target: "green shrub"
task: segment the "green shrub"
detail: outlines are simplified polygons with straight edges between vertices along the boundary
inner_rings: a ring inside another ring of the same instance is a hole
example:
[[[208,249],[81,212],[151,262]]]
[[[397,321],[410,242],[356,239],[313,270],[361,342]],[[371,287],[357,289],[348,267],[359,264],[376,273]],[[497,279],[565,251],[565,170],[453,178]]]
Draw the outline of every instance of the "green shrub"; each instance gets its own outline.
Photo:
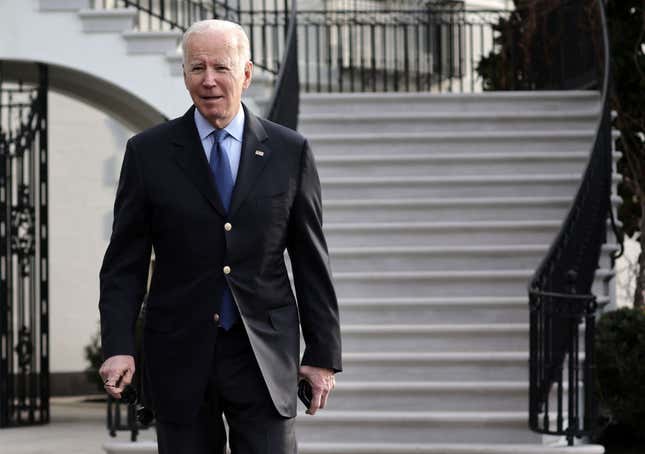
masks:
[[[612,423],[628,428],[635,438],[645,438],[645,312],[641,309],[624,308],[604,314],[597,323],[595,346],[595,355],[597,392],[602,408],[610,413]]]

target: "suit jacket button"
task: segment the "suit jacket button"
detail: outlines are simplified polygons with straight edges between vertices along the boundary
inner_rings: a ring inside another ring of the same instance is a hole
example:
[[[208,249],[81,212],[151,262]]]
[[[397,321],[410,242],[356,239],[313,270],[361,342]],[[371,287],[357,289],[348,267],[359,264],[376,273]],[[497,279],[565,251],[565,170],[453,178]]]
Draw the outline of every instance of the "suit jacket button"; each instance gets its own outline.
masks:
[[[220,315],[217,313],[215,313],[213,317],[215,323],[218,323],[220,319]]]
[[[223,270],[224,274],[228,275],[229,273],[230,275],[231,270],[232,269],[228,266],[224,266]]]
[[[230,222],[229,224],[228,222],[224,224],[224,227],[225,231],[230,231],[232,230],[232,226]]]

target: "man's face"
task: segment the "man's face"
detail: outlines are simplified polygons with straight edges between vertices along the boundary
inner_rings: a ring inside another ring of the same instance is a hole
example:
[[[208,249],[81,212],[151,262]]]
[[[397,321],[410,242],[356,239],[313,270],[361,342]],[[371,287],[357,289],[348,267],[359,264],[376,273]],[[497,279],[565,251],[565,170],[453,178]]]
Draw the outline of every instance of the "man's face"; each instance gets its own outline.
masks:
[[[185,84],[195,105],[202,115],[216,128],[220,129],[228,125],[238,112],[240,105],[242,93],[250,84],[253,64],[249,61],[242,64],[233,38],[224,31],[208,30],[206,32],[191,35],[186,44],[186,54],[184,58],[184,76]]]

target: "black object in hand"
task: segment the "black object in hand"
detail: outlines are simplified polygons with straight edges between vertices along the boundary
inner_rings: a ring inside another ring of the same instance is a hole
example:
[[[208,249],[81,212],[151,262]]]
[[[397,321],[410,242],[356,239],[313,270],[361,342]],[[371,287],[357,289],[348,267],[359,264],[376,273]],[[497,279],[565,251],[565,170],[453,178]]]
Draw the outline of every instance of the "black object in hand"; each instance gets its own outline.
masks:
[[[311,384],[305,379],[301,379],[298,384],[298,396],[301,401],[305,406],[308,410],[310,408],[313,395]]]
[[[137,400],[137,393],[135,389],[135,388],[130,385],[127,385],[122,392],[120,401],[126,404],[136,404]]]
[[[155,416],[153,412],[149,409],[142,405],[138,404],[138,396],[135,388],[131,385],[127,385],[121,394],[121,402],[130,405],[136,405],[136,416],[137,420],[142,426],[147,427],[153,422]]]

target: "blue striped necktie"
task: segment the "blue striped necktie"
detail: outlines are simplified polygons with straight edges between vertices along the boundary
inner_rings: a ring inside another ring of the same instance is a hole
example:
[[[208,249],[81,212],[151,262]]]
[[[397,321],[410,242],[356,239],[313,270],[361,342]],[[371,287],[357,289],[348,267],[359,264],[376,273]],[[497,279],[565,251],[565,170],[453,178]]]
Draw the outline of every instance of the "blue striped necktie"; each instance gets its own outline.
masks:
[[[210,152],[210,168],[213,175],[222,204],[228,214],[234,183],[229,161],[228,156],[222,144],[228,134],[225,130],[222,129],[213,131],[214,142]],[[239,316],[229,288],[225,283],[223,291],[220,313],[220,325],[226,330],[230,329],[237,320]]]

